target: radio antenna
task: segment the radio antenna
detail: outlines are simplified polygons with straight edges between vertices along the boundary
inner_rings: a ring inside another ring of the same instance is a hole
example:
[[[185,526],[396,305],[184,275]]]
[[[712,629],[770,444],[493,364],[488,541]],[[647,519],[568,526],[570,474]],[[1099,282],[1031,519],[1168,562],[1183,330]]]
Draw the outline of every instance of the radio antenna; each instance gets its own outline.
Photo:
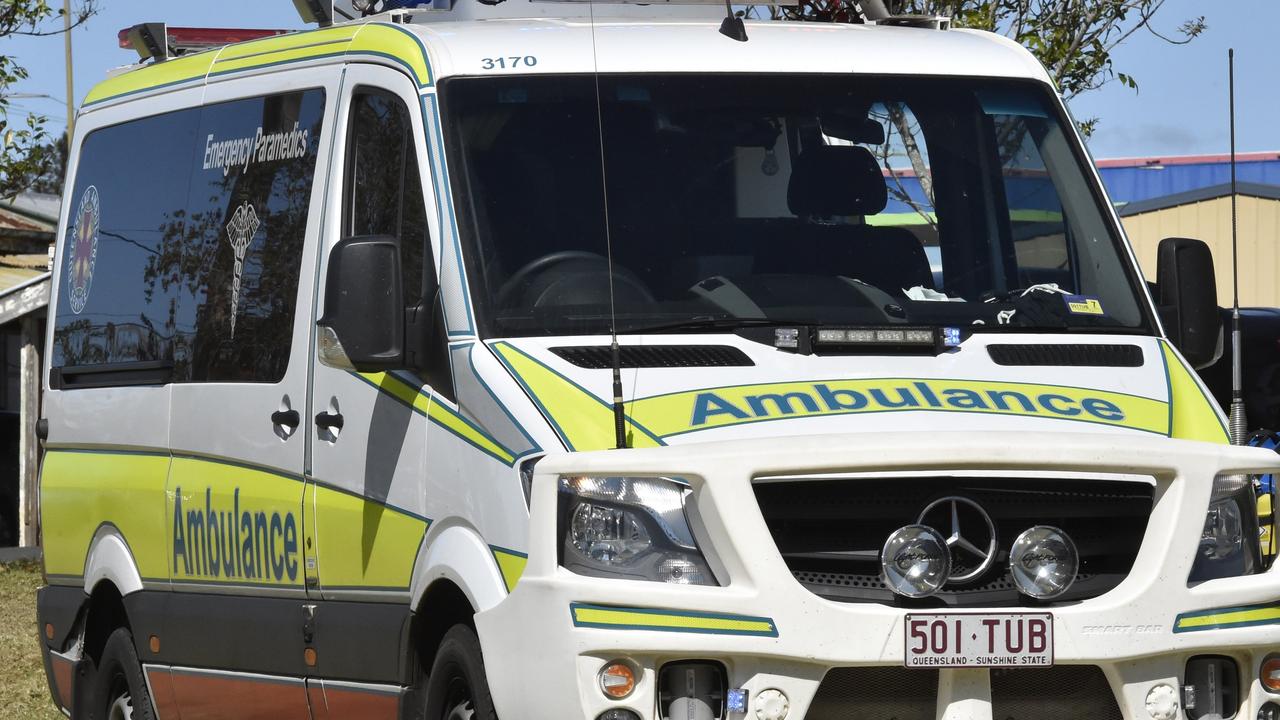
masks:
[[[1243,397],[1243,377],[1242,337],[1239,292],[1238,239],[1237,186],[1236,130],[1235,107],[1234,48],[1228,50],[1229,68],[1230,163],[1233,290],[1232,327],[1232,397],[1229,419],[1229,426],[1232,444],[1244,445],[1248,425]]]
[[[599,143],[606,243],[606,253],[608,277],[611,343],[610,348],[612,379],[612,406],[616,449],[624,449],[628,447],[626,427],[625,406],[620,372],[621,368],[620,352],[616,327],[616,310],[614,286],[614,267],[609,210],[608,188],[602,108],[594,12],[594,2],[589,3],[593,57],[596,113]]]

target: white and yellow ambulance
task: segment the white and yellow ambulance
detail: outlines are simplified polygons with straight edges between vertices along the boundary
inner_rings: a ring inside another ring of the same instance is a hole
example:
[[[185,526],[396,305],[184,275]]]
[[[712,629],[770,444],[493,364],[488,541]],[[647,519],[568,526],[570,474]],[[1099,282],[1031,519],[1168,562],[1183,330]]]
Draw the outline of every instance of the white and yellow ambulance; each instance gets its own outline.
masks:
[[[70,717],[127,720],[426,718],[430,720],[839,720],[1276,717],[1280,693],[1280,578],[1261,553],[1252,474],[1280,470],[1274,453],[1230,446],[1222,415],[1193,371],[1220,351],[1212,267],[1204,244],[1176,238],[1161,245],[1157,285],[1145,283],[1079,136],[1041,65],[1013,42],[932,19],[879,17],[851,25],[722,20],[723,8],[448,1],[263,38],[183,53],[178,30],[142,25],[127,36],[155,59],[94,87],[77,119],[56,256],[43,403],[42,527],[47,585],[38,595],[41,643],[53,698]]]

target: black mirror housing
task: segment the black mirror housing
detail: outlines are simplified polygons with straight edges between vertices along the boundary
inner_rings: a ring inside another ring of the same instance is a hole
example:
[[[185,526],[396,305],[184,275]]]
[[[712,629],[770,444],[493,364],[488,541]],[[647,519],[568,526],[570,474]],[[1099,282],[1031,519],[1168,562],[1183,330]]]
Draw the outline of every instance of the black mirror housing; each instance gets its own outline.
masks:
[[[1212,364],[1217,359],[1221,346],[1222,325],[1217,302],[1216,282],[1211,250],[1203,241],[1185,238],[1166,238],[1158,245],[1157,272],[1160,313],[1170,340],[1196,369]]]
[[[403,367],[405,352],[405,308],[401,283],[400,253],[398,240],[388,236],[359,236],[342,239],[331,251],[328,266],[323,316],[319,322],[318,355],[326,365],[364,372],[377,372]]]

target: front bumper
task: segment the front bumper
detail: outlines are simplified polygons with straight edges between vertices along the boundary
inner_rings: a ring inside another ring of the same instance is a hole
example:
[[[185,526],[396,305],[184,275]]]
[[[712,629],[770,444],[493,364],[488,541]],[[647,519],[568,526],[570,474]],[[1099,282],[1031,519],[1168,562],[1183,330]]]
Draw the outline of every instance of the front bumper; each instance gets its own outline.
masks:
[[[917,434],[839,435],[550,456],[539,464],[533,487],[529,562],[522,578],[507,600],[476,617],[491,687],[500,716],[516,718],[592,718],[610,707],[628,707],[647,720],[655,717],[657,667],[672,660],[711,659],[727,666],[730,687],[745,688],[752,699],[763,689],[780,689],[790,700],[789,718],[804,718],[824,676],[833,668],[903,665],[905,610],[877,604],[841,603],[821,599],[796,582],[776,548],[756,502],[751,479],[766,476],[908,472],[928,474],[969,471],[1021,471],[1040,476],[1076,472],[1151,477],[1155,483],[1154,507],[1133,570],[1119,586],[1101,597],[1053,609],[1056,664],[1100,666],[1125,717],[1147,719],[1147,693],[1161,682],[1178,689],[1187,657],[1206,653],[1230,655],[1240,666],[1243,717],[1251,718],[1269,697],[1256,678],[1264,656],[1280,649],[1280,571],[1212,581],[1189,588],[1186,583],[1216,474],[1276,472],[1280,459],[1271,452],[1166,439],[1085,434],[1023,434],[935,433],[923,444]],[[582,577],[557,567],[557,477],[569,474],[679,476],[691,481],[700,527],[694,529],[725,586],[693,587]],[[937,690],[937,717],[992,718],[991,688],[986,670],[941,670]],[[625,702],[607,701],[595,683],[601,664],[622,656],[643,669],[636,692]]]

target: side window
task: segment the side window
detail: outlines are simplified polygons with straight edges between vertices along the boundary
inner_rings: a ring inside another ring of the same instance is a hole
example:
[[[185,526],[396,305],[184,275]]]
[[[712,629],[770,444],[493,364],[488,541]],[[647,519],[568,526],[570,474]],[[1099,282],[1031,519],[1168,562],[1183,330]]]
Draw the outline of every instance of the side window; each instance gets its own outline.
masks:
[[[150,363],[157,367],[175,363],[178,342],[173,331],[180,298],[180,276],[163,259],[178,254],[185,231],[185,214],[191,163],[195,153],[199,108],[160,115],[97,130],[88,135],[82,144],[75,183],[68,199],[71,210],[57,271],[60,275],[51,368]]]
[[[324,93],[320,89],[212,104],[204,108],[182,244],[180,267],[167,272],[182,279],[177,320],[178,362],[192,382],[278,382],[288,367],[301,262],[322,123]]]
[[[408,305],[422,298],[427,236],[425,222],[425,209],[415,149],[410,132],[410,116],[403,102],[396,96],[373,89],[359,89],[352,98],[344,204],[343,236],[383,235],[395,237],[400,240],[404,292]]]
[[[997,115],[992,118],[1001,162],[1004,189],[1019,275],[1019,285],[1024,287],[1042,283],[1057,283],[1063,288],[1074,292],[1067,228],[1061,201],[1026,118],[1010,115]]]
[[[410,316],[429,320],[436,307],[437,286],[429,240],[426,209],[410,113],[398,96],[373,88],[358,88],[352,97],[345,178],[343,236],[385,235],[397,238],[400,244],[403,289]],[[431,359],[421,358],[413,362],[432,387],[451,397],[452,382],[448,375],[448,361],[436,346],[448,347],[442,336],[429,338]],[[443,330],[441,317],[430,325],[437,330]]]
[[[72,200],[74,207],[61,255],[61,291],[55,324],[52,368],[116,365],[171,368],[163,377],[174,382],[276,382],[282,378],[288,363],[305,229],[312,190],[324,101],[323,91],[313,90],[230,102],[151,117],[96,131],[84,140]]]

